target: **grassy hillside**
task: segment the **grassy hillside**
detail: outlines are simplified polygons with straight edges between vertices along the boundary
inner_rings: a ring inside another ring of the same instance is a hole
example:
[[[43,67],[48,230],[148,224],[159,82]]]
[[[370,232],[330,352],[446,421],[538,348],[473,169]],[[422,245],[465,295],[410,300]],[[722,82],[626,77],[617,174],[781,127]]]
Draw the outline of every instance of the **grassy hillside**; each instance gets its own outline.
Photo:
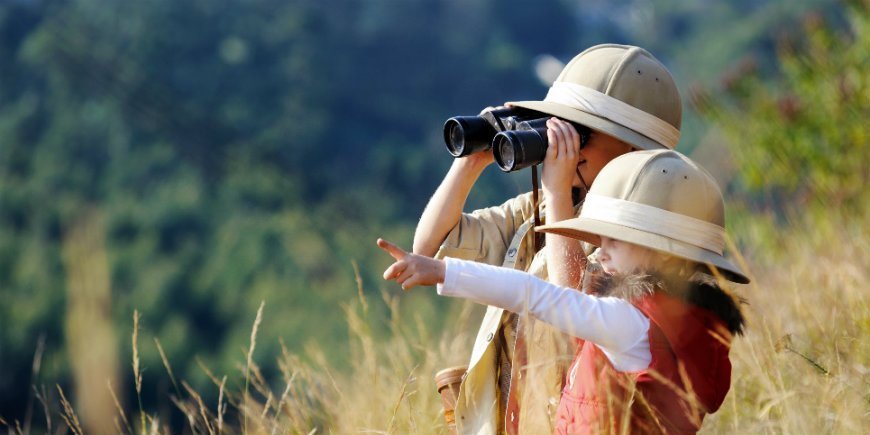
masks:
[[[736,339],[731,354],[733,365],[732,388],[720,410],[704,422],[703,433],[864,433],[870,422],[870,294],[867,290],[870,277],[870,223],[857,216],[836,216],[825,222],[804,222],[777,229],[776,251],[750,242],[763,231],[748,226],[740,231],[752,255],[744,258],[754,282],[735,291],[747,299],[748,328],[745,336]],[[182,380],[171,379],[179,389],[166,397],[185,413],[191,431],[203,433],[443,433],[445,428],[432,374],[440,369],[466,362],[480,312],[472,303],[456,303],[450,317],[454,326],[438,332],[420,322],[413,328],[401,327],[398,319],[411,296],[393,285],[382,294],[394,317],[388,340],[375,340],[370,327],[379,320],[365,314],[368,301],[349,288],[345,308],[352,343],[346,354],[352,369],[341,369],[346,364],[328,360],[319,346],[312,346],[302,355],[285,351],[279,356],[257,353],[256,329],[275,319],[252,313],[251,345],[240,356],[237,373],[213,374],[203,365],[221,400],[208,404]],[[121,416],[114,410],[122,433],[165,432],[168,423],[157,409]],[[257,367],[257,361],[275,357],[283,375],[280,380],[264,380]],[[162,368],[150,367],[147,376],[172,379],[171,357]],[[437,297],[431,289],[419,288],[413,292],[431,298]],[[60,409],[54,409],[53,424],[61,424]],[[74,417],[68,410],[65,421],[75,426]],[[144,339],[139,346],[153,345]]]

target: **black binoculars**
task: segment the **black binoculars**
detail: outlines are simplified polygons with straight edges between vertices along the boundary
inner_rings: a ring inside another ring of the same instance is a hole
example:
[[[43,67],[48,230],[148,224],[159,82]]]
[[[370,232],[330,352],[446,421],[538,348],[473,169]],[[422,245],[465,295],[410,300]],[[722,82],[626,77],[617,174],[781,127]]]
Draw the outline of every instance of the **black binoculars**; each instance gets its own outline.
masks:
[[[507,172],[519,170],[543,162],[548,144],[546,121],[553,116],[528,109],[520,108],[500,108],[485,112],[478,116],[459,116],[448,119],[444,125],[444,139],[449,152],[455,157],[462,157],[491,148],[496,162],[502,171]],[[581,148],[587,141],[591,132],[589,128],[572,122],[572,124],[581,136]]]

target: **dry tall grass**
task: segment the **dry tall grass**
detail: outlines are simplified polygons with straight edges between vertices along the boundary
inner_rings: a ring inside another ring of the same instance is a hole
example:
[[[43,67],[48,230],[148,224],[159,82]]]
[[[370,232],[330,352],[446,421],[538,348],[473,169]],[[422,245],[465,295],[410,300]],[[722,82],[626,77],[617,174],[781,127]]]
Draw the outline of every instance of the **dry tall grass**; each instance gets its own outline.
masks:
[[[735,432],[762,433],[870,433],[870,290],[870,255],[870,226],[866,220],[852,221],[840,218],[833,220],[813,221],[779,233],[772,250],[767,248],[766,256],[753,259],[754,283],[741,289],[750,304],[747,308],[749,327],[746,336],[736,341],[731,353],[734,366],[732,388],[720,411],[705,422],[704,430],[710,433]]]
[[[867,433],[870,425],[870,297],[868,285],[870,230],[864,220],[830,219],[823,222],[811,222],[780,231],[764,224],[742,229],[754,282],[737,290],[749,301],[747,335],[737,339],[732,350],[733,372],[732,388],[722,408],[704,422],[703,433]],[[455,319],[456,330],[433,331],[418,321],[413,327],[396,319],[386,340],[371,333],[367,307],[375,301],[365,301],[362,292],[349,292],[345,311],[352,338],[347,354],[351,369],[338,369],[342,364],[329,360],[317,346],[307,349],[303,358],[286,350],[278,357],[283,379],[265,379],[253,356],[258,322],[270,320],[259,311],[253,322],[251,346],[237,373],[217,376],[203,366],[219,394],[218,403],[208,403],[182,379],[179,389],[169,361],[158,344],[166,370],[159,375],[170,377],[176,389],[170,400],[188,417],[187,433],[397,433],[444,433],[445,428],[432,376],[438,369],[466,362],[477,317],[471,315],[474,305],[467,303]],[[137,411],[122,412],[119,405],[114,425],[120,433],[169,433],[164,416]],[[81,433],[74,410],[66,401],[54,410],[70,431]],[[405,295],[397,288],[382,295],[393,313],[398,313]],[[227,390],[227,376],[243,377],[244,391]],[[22,432],[20,424],[0,420],[12,433]]]
[[[721,410],[706,420],[701,432],[710,433],[867,433],[870,425],[870,302],[867,247],[870,242],[867,222],[845,221],[809,223],[778,232],[774,250],[749,247],[758,258],[748,258],[755,282],[737,290],[748,299],[749,328],[746,336],[737,339],[731,353],[734,365],[732,388]],[[354,340],[348,352],[353,369],[341,373],[315,349],[308,349],[316,363],[305,365],[299,357],[286,352],[281,358],[285,387],[279,394],[270,392],[264,380],[254,375],[254,387],[265,400],[248,409],[249,431],[262,433],[443,433],[445,429],[432,377],[437,370],[467,359],[472,331],[445,331],[435,336],[422,325],[412,331],[395,324],[390,339],[378,342],[371,334],[361,308],[345,308]],[[384,297],[393,306],[402,296],[397,288],[396,295]],[[751,227],[745,240],[752,240]]]

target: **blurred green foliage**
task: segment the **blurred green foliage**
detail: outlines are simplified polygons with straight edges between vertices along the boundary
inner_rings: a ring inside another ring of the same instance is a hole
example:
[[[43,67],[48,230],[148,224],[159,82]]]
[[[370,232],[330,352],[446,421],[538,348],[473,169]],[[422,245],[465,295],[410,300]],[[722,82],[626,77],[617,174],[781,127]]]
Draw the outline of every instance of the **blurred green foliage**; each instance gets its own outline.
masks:
[[[719,126],[729,138],[730,148],[735,157],[739,185],[737,189],[750,206],[785,217],[806,213],[825,213],[843,208],[856,212],[865,212],[868,198],[866,185],[870,177],[870,76],[870,8],[865,0],[851,3],[846,25],[833,25],[820,13],[809,14],[803,18],[800,31],[781,34],[776,52],[779,69],[774,75],[759,70],[756,56],[748,57],[723,77],[721,90],[715,93],[695,92],[694,104],[709,119]]]
[[[95,212],[103,218],[112,292],[106,314],[113,320],[123,362],[130,361],[132,311],[142,312],[140,350],[147,384],[142,396],[148,409],[164,403],[171,389],[151,337],[159,338],[177,374],[206,395],[212,391],[197,358],[236,387],[256,308],[267,301],[256,354],[279,356],[282,342],[293,352],[315,343],[333,360],[347,359],[347,327],[343,305],[357,303],[357,285],[352,262],[357,261],[372,317],[385,319],[375,328],[390,328],[379,275],[390,260],[375,250],[374,239],[381,235],[408,247],[417,217],[450,162],[441,140],[441,124],[448,116],[477,113],[482,107],[510,100],[543,98],[546,88],[534,74],[533,61],[545,53],[566,61],[585,47],[602,42],[634,43],[648,48],[671,68],[683,88],[695,81],[707,84],[740,53],[754,51],[761,59],[772,58],[776,33],[804,11],[828,2],[741,1],[637,2],[501,1],[221,0],[118,2],[106,0],[11,0],[0,3],[0,415],[10,419],[23,414],[31,384],[71,383],[64,325],[68,283],[60,251],[72,223]],[[866,177],[866,130],[858,125],[867,118],[866,31],[859,32],[864,48],[851,48],[821,26],[810,40],[811,58],[800,48],[783,57],[784,92],[771,89],[767,78],[744,79],[712,115],[722,125],[743,126],[751,118],[753,133],[764,145],[751,150],[769,155],[746,156],[760,162],[782,154],[786,138],[797,151],[793,162],[774,161],[776,179],[767,184],[749,167],[741,169],[751,190],[773,185],[799,192],[790,164],[809,174],[817,191],[854,197],[855,177]],[[528,174],[506,176],[491,169],[477,185],[469,206],[492,205],[529,188]],[[422,294],[405,299],[406,318],[438,328],[450,311],[450,302]],[[690,151],[704,129],[688,106],[681,150]],[[46,348],[39,374],[31,377],[31,362],[41,336]],[[784,119],[779,102],[788,95],[796,98],[795,119]],[[275,357],[260,359],[265,375],[275,373]],[[842,21],[840,5],[826,4],[824,13]],[[851,159],[834,152],[855,143]],[[793,130],[783,138],[771,118]],[[129,404],[132,376],[124,376]],[[810,60],[827,59],[819,72]],[[843,89],[863,93],[844,98]],[[822,142],[829,154],[810,146]]]
[[[264,299],[266,322],[260,327],[258,353],[279,356],[281,341],[295,352],[315,342],[333,359],[347,358],[347,326],[342,305],[358,300],[353,261],[357,262],[374,318],[385,318],[375,330],[388,328],[379,276],[389,259],[374,252],[378,235],[409,245],[415,220],[449,162],[440,139],[440,124],[450,115],[476,113],[483,107],[520,96],[529,98],[543,91],[527,62],[536,52],[570,53],[577,48],[578,34],[563,6],[553,1],[534,6],[515,0],[507,9],[490,2],[237,1],[227,0],[178,2],[167,0],[127,3],[100,0],[74,1],[13,1],[0,3],[0,302],[0,416],[21,416],[31,384],[71,381],[64,327],[69,276],[61,260],[61,245],[73,222],[94,210],[103,217],[113,299],[107,313],[113,320],[122,361],[129,361],[132,310],[142,312],[140,352],[146,380],[161,381],[143,394],[147,406],[166,401],[168,389],[161,360],[149,337],[159,337],[178,375],[201,390],[211,390],[197,358],[216,373],[234,375],[249,343],[254,312]],[[494,204],[517,192],[508,177],[489,177],[475,197]],[[411,309],[426,322],[439,326],[447,301],[418,297]],[[40,335],[46,342],[41,373],[33,380],[31,364]],[[527,19],[555,24],[546,34],[512,24]],[[277,370],[274,358],[264,358],[266,376]]]

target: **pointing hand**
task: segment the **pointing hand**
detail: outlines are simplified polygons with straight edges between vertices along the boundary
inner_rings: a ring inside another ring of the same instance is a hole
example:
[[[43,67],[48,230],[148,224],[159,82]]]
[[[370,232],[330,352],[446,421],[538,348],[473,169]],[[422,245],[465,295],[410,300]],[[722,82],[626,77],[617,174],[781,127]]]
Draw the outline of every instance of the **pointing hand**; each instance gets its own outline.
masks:
[[[446,269],[446,265],[444,261],[407,252],[395,245],[381,238],[376,241],[378,246],[392,256],[396,261],[384,271],[383,278],[387,280],[395,280],[405,291],[419,285],[430,286],[443,282]]]

